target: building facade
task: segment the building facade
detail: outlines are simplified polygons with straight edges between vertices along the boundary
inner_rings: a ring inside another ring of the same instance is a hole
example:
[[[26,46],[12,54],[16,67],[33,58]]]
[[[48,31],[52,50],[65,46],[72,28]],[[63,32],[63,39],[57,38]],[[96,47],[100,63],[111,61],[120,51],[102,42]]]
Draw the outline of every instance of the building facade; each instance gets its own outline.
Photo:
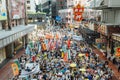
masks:
[[[26,0],[26,8],[27,12],[36,12],[36,4],[35,0]]]
[[[51,19],[52,13],[52,0],[42,0],[41,3],[42,7],[42,11],[46,13],[46,15],[50,17]]]
[[[25,9],[26,6],[23,4],[25,4],[24,0],[17,1],[11,0],[1,0],[2,4],[5,4],[8,6],[8,10],[9,10],[8,12],[6,7],[5,5],[4,5],[5,7],[4,7],[6,10],[3,11],[7,11],[2,13],[4,14],[2,15],[0,15],[0,17],[2,16],[2,18],[0,18],[1,20],[0,21],[0,25],[1,23],[0,28],[1,26],[0,35],[0,69],[5,63],[6,65],[7,60],[8,62],[10,58],[11,59],[13,56],[14,51],[16,51],[16,52],[20,50],[21,48],[25,47],[25,44],[27,44],[29,40],[28,39],[29,32],[30,34],[34,29],[34,25],[25,25],[26,18]],[[7,17],[10,16],[9,18]],[[1,10],[1,6],[0,8]],[[10,3],[12,4],[9,4]],[[4,18],[5,17],[7,18]]]
[[[113,44],[116,45],[116,43],[113,43],[112,37],[114,32],[115,35],[116,33],[118,37],[119,33],[120,33],[120,10],[119,11],[120,7],[120,3],[119,5],[120,0],[93,0],[93,9],[98,10],[102,10],[101,19],[99,16],[95,18],[92,18],[95,20],[90,20],[84,23],[85,26],[88,25],[90,26],[86,27],[90,29],[90,27],[91,29],[90,24],[94,24],[92,25],[93,29],[92,27],[93,30],[98,32],[99,34],[100,32],[100,37],[97,37],[94,44],[92,45],[96,45],[97,48],[100,49],[101,52],[105,53],[105,55],[113,54],[115,53],[111,51],[114,46],[113,45]]]

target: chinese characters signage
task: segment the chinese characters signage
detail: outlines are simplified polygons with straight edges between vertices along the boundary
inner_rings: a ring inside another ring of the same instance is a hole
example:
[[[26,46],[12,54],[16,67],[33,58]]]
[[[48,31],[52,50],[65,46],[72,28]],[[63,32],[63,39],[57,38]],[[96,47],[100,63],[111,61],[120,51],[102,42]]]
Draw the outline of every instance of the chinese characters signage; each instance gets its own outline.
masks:
[[[84,11],[84,7],[79,4],[77,6],[73,8],[74,18],[75,21],[81,21],[82,19],[82,15]]]
[[[107,29],[106,25],[100,25],[102,26],[98,26],[98,32],[102,34],[107,35]]]
[[[11,0],[11,15],[12,19],[18,19],[26,17],[25,16],[25,7],[24,2],[25,4],[24,0]]]
[[[6,20],[7,19],[6,8],[6,2],[5,1],[7,0],[0,0],[0,20]]]

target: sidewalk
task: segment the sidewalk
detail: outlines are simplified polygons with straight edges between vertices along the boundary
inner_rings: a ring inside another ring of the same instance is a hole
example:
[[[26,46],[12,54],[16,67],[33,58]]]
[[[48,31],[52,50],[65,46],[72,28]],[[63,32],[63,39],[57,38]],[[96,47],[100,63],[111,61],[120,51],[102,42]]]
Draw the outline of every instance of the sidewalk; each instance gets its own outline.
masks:
[[[11,65],[13,62],[13,60],[18,58],[24,53],[24,49],[23,49],[17,53],[15,58],[14,58],[9,61],[8,62],[7,64],[0,69],[0,80],[10,80],[8,79],[13,78],[13,74]]]
[[[120,71],[118,74],[118,70],[116,66],[116,65],[113,64],[112,61],[109,61],[109,67],[113,70],[114,74],[113,78],[111,79],[114,80],[120,80]],[[93,48],[93,52],[99,55],[100,59],[103,60],[107,60],[107,59],[103,54],[103,53],[98,50],[99,49]]]

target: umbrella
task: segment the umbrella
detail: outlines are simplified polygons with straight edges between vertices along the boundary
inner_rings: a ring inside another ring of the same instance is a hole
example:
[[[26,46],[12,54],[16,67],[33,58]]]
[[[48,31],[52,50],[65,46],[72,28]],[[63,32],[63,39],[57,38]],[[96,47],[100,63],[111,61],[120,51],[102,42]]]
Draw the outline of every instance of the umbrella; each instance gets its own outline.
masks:
[[[71,62],[70,67],[76,67],[76,63],[72,63]]]
[[[81,52],[78,56],[80,57],[85,56],[85,54],[81,54]]]
[[[86,71],[86,69],[84,68],[82,68],[78,70],[85,72],[83,71]]]

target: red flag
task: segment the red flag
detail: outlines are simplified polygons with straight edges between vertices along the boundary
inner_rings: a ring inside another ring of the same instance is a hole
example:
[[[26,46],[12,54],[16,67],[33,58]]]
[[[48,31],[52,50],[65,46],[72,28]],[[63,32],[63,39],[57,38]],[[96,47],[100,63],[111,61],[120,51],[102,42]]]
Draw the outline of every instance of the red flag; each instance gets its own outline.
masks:
[[[68,60],[68,54],[66,53],[64,53],[64,57],[63,58],[66,63]]]
[[[70,40],[68,40],[67,43],[68,48],[70,48],[71,42],[70,44]]]

